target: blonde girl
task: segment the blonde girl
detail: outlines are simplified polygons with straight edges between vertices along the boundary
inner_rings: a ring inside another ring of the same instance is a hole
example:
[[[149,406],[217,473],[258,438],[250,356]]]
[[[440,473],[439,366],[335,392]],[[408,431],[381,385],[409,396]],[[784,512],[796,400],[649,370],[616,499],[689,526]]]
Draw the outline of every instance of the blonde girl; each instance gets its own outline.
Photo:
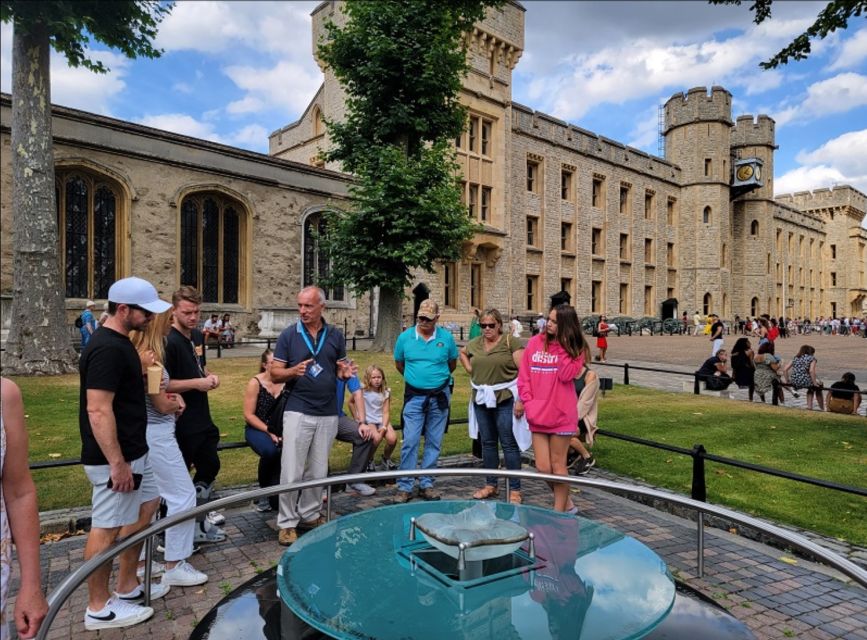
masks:
[[[164,365],[162,371],[162,383],[158,394],[146,394],[148,454],[160,494],[166,503],[168,516],[192,509],[196,504],[196,495],[192,480],[182,457],[175,435],[175,419],[186,408],[180,394],[165,392],[170,379]],[[166,565],[162,583],[163,588],[173,585],[180,586],[194,586],[207,582],[207,575],[195,569],[186,559],[192,556],[195,520],[191,519],[165,530],[165,555]],[[156,315],[143,331],[131,331],[129,337],[140,356],[144,369],[153,364],[163,364],[165,356],[165,342],[172,325],[172,308],[163,313]],[[155,597],[156,587],[152,587],[151,598]]]
[[[373,460],[377,449],[383,438],[387,444],[382,455],[382,470],[392,470],[398,468],[391,458],[397,442],[396,432],[390,423],[390,391],[388,387],[384,371],[376,365],[370,365],[366,369],[362,379],[362,395],[365,407],[366,423],[376,428],[376,432],[372,439],[374,444],[371,453],[371,460]],[[354,397],[350,397],[350,408],[354,416],[358,413],[354,404]]]

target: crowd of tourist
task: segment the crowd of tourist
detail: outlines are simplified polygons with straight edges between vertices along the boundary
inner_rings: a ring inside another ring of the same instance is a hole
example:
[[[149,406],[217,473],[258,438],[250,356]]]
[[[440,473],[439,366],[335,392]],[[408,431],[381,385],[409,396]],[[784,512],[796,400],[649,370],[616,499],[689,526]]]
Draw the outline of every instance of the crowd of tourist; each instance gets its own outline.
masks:
[[[403,432],[398,461],[391,460],[399,441],[390,420],[392,398],[383,366],[371,365],[361,374],[347,354],[343,333],[324,319],[326,296],[314,286],[297,293],[299,320],[282,331],[273,353],[266,349],[243,394],[246,441],[259,457],[258,480],[261,488],[326,478],[329,454],[335,439],[353,445],[348,473],[356,476],[373,469],[409,471],[436,468],[448,420],[455,366],[459,360],[470,376],[469,434],[479,442],[483,468],[497,470],[502,449],[504,469],[521,470],[521,451],[533,447],[537,471],[554,476],[583,475],[596,464],[591,449],[597,427],[598,374],[589,367],[593,360],[605,362],[610,325],[603,314],[592,329],[598,351],[594,359],[574,307],[560,303],[536,321],[535,334],[524,344],[517,316],[506,324],[498,309],[475,310],[470,340],[459,350],[451,332],[439,326],[439,307],[432,299],[421,301],[415,323],[400,334],[394,348],[395,367],[405,381],[400,426]],[[181,287],[167,303],[147,281],[132,276],[111,286],[103,318],[94,319],[91,300],[81,318],[80,405],[79,422],[84,470],[92,486],[92,523],[83,557],[89,559],[150,524],[161,505],[166,515],[182,513],[210,501],[221,463],[216,449],[220,434],[210,415],[208,396],[221,382],[207,367],[206,348],[209,339],[229,347],[235,340],[229,315],[212,314],[199,331],[201,296],[193,287]],[[806,343],[788,363],[775,354],[775,341],[808,332],[812,322],[766,317],[735,319],[736,342],[730,350],[724,347],[726,328],[718,316],[694,314],[692,333],[711,340],[711,355],[695,373],[708,389],[723,390],[734,384],[763,400],[805,393],[807,408],[855,415],[862,402],[861,392],[852,373],[825,387],[814,348]],[[150,572],[160,580],[145,585],[139,544],[120,554],[114,591],[110,589],[110,563],[89,576],[85,629],[124,628],[151,618],[154,610],[142,601],[162,597],[172,588],[205,584],[209,577],[192,565],[198,545],[225,540],[220,513],[213,512],[167,529],[163,544],[164,563],[154,563]],[[38,532],[35,496],[27,465],[20,392],[4,379],[0,459],[5,487],[0,513],[4,599],[9,573],[9,540],[15,536],[22,582],[14,614],[20,636],[29,637],[38,627],[47,607],[39,584],[38,545],[28,543]],[[279,544],[292,545],[303,532],[322,525],[323,492],[307,488],[256,502],[257,511],[278,510]],[[399,476],[393,502],[441,499],[432,476]],[[867,322],[854,318],[819,320],[815,326],[833,335],[857,335],[867,330]],[[556,511],[575,513],[566,482],[551,481],[553,506]],[[499,479],[493,472],[471,496],[481,501],[499,496]],[[520,478],[508,478],[509,500],[522,503]],[[348,489],[363,497],[377,492],[369,483],[352,482]],[[347,390],[349,414],[343,411]],[[374,463],[381,446],[380,466]]]
[[[849,372],[844,374],[841,380],[826,388],[818,373],[818,362],[815,348],[807,344],[803,345],[792,359],[786,362],[774,352],[776,341],[785,337],[785,333],[780,328],[786,325],[783,318],[777,319],[765,315],[745,321],[744,325],[737,324],[739,332],[745,332],[745,336],[739,337],[731,351],[731,376],[728,369],[728,353],[722,347],[724,337],[717,317],[713,313],[709,317],[716,320],[712,327],[712,354],[695,373],[707,390],[720,391],[725,390],[733,383],[740,388],[748,390],[750,402],[756,394],[763,403],[772,398],[775,404],[783,404],[787,392],[795,397],[800,397],[800,391],[805,393],[806,409],[813,410],[814,402],[820,411],[825,410],[838,413],[856,414],[861,403],[860,389],[855,383],[855,375]],[[846,325],[861,330],[864,325],[860,323]],[[753,349],[750,337],[757,341],[757,348]]]

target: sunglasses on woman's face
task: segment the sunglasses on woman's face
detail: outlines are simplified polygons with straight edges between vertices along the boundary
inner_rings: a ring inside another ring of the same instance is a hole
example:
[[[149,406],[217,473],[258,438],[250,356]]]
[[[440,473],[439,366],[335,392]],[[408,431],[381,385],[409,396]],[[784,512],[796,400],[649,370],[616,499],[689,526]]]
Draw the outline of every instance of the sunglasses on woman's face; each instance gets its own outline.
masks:
[[[483,329],[493,329],[497,327],[497,323],[480,323],[480,327]]]

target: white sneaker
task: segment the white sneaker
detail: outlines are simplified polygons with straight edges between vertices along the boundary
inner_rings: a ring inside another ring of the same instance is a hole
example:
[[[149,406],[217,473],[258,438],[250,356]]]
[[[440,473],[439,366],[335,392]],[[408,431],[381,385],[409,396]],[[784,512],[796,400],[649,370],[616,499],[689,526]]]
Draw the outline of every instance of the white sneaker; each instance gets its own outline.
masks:
[[[151,577],[155,577],[165,572],[165,565],[157,561],[151,561]],[[141,566],[137,568],[137,577],[140,579],[144,579],[146,566]]]
[[[225,516],[221,513],[217,511],[212,511],[207,514],[206,518],[212,525],[216,526],[220,526],[225,524],[226,520]]]
[[[174,568],[167,569],[162,579],[162,584],[176,586],[194,586],[203,584],[208,581],[208,576],[194,568],[193,566],[184,560],[180,560]]]
[[[120,601],[128,603],[138,603],[144,600],[144,585],[140,584],[132,591],[125,594],[115,593],[116,598]],[[150,597],[152,601],[163,597],[170,591],[170,585],[156,582],[150,584]]]
[[[101,611],[93,612],[87,607],[84,622],[86,630],[96,630],[110,628],[120,628],[134,625],[147,620],[153,616],[155,609],[127,602],[119,601],[116,596],[112,596]]]
[[[375,488],[365,483],[357,483],[355,484],[350,484],[349,488],[362,496],[370,496],[375,494],[376,492]]]

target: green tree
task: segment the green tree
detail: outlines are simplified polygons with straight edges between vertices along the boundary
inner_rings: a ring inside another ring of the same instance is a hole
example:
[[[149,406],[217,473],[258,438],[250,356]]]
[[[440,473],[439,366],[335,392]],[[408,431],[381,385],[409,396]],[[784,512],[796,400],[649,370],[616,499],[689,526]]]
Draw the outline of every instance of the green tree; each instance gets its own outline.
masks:
[[[72,67],[82,66],[100,74],[110,70],[88,56],[87,46],[90,38],[117,49],[129,57],[157,57],[162,53],[151,45],[159,23],[172,7],[154,0],[116,0],[109,2],[94,0],[0,0],[0,20],[13,24],[12,79],[12,123],[11,134],[13,185],[14,278],[10,328],[3,365],[4,373],[24,375],[51,375],[75,371],[78,361],[71,347],[65,317],[65,300],[58,253],[50,88],[49,47],[63,54]]]
[[[319,56],[330,67],[347,92],[346,117],[342,122],[326,121],[334,146],[324,154],[328,161],[337,161],[356,178],[350,188],[352,199],[350,210],[331,215],[324,240],[332,259],[331,282],[342,282],[358,293],[380,288],[379,311],[374,350],[391,350],[401,326],[400,310],[405,288],[411,284],[413,268],[434,272],[436,261],[457,260],[463,243],[477,230],[460,198],[453,142],[465,125],[466,112],[457,99],[467,67],[464,34],[484,17],[486,8],[500,3],[492,0],[452,0],[448,2],[421,0],[348,1],[341,7],[347,18],[345,26],[327,25],[328,38],[319,46]]]
[[[764,69],[772,69],[785,64],[792,60],[802,60],[807,58],[811,52],[811,40],[816,38],[823,39],[829,34],[839,29],[847,29],[849,18],[861,16],[867,9],[867,0],[835,0],[828,3],[824,9],[819,13],[816,20],[806,31],[799,35],[788,45],[768,60],[759,64]],[[772,5],[774,0],[755,0],[749,9],[755,14],[754,23],[760,24],[771,17]],[[713,4],[741,5],[743,0],[709,0]]]

